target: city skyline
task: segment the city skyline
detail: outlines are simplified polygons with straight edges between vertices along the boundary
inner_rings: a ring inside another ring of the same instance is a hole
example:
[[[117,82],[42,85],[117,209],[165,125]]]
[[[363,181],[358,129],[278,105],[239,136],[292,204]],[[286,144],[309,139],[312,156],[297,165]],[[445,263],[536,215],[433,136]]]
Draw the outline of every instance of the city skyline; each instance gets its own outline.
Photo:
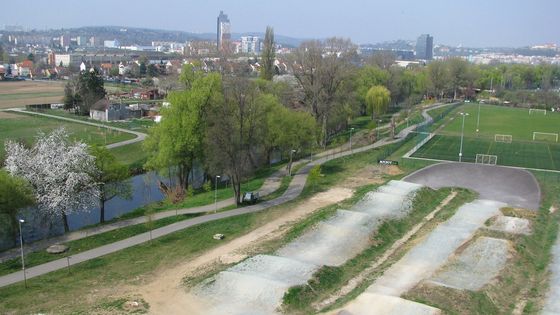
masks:
[[[7,15],[3,21],[3,25],[20,25],[34,29],[51,29],[111,25],[185,31],[197,33],[216,33],[216,16],[222,11],[230,16],[232,33],[263,32],[267,25],[274,27],[276,34],[298,38],[324,38],[333,36],[346,37],[359,44],[389,41],[398,39],[415,40],[419,34],[428,33],[434,36],[435,44],[462,45],[472,47],[519,47],[547,43],[560,43],[560,35],[556,30],[560,25],[554,15],[560,8],[560,4],[552,1],[540,0],[529,2],[497,0],[490,3],[482,0],[474,0],[467,3],[450,3],[440,0],[432,0],[419,3],[409,0],[397,0],[390,3],[373,3],[363,0],[355,0],[343,6],[314,1],[303,3],[287,0],[280,5],[248,0],[241,5],[223,0],[214,0],[202,2],[170,0],[158,2],[159,13],[155,15],[149,1],[137,1],[133,7],[131,1],[112,2],[100,0],[93,7],[86,4],[71,2],[67,0],[55,0],[47,3],[36,0],[30,0],[31,9],[24,19],[17,15]],[[65,6],[68,15],[61,19],[53,21],[52,16],[57,14],[60,6]]]

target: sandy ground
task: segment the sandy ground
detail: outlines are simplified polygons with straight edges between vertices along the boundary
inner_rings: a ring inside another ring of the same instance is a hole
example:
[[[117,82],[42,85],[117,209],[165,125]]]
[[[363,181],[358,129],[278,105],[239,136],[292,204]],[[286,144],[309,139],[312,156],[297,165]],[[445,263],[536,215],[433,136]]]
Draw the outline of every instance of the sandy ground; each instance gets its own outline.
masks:
[[[255,246],[267,240],[278,238],[286,232],[289,224],[303,218],[318,209],[334,203],[339,202],[352,196],[353,190],[346,188],[334,188],[317,195],[286,212],[283,216],[272,221],[256,229],[249,233],[221,246],[207,252],[193,260],[186,262],[171,269],[162,270],[156,274],[154,281],[139,288],[132,288],[135,294],[139,294],[150,306],[150,314],[203,314],[205,307],[195,298],[189,295],[181,285],[181,281],[184,277],[204,273],[206,267],[216,263],[235,263],[245,258],[248,251]]]
[[[397,167],[399,166],[388,166],[370,165],[365,167],[358,172],[353,176],[348,177],[344,182],[342,186],[344,187],[355,188],[366,185],[373,184],[380,184],[386,181],[382,177],[382,175],[387,175],[391,176],[398,175],[404,173]]]
[[[21,117],[20,115],[12,114],[14,113],[0,111],[0,119],[17,119]]]

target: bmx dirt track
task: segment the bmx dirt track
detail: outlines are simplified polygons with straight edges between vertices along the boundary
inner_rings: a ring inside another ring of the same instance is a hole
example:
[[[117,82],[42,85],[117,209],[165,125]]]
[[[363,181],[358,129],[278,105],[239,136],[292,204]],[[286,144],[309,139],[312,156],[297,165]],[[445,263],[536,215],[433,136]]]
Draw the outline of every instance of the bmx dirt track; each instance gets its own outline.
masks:
[[[539,186],[534,176],[529,172],[525,170],[506,167],[464,163],[440,163],[422,169],[404,178],[404,181],[425,185],[435,189],[445,187],[460,187],[474,190],[480,194],[479,198],[503,202],[511,206],[535,210],[539,208],[541,194]]]

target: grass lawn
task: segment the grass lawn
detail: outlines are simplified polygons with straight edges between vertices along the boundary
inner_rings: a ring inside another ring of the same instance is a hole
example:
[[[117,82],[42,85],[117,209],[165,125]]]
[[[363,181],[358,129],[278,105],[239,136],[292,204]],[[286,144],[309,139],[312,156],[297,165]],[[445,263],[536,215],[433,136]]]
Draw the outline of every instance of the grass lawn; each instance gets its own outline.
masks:
[[[5,81],[0,83],[0,109],[6,108],[21,107],[27,105],[34,104],[57,103],[61,103],[64,95],[64,81]]]
[[[560,133],[560,113],[553,112],[549,112],[545,115],[537,112],[530,114],[528,109],[522,109],[491,105],[480,105],[480,116],[479,133],[478,137],[493,139],[495,134],[501,134],[512,135],[514,141],[533,141],[533,132]],[[461,131],[462,118],[457,112],[465,112],[469,114],[465,119],[464,135],[467,137],[477,137],[476,133],[478,109],[479,104],[468,104],[460,107],[449,116],[454,118],[440,133],[448,135],[460,135]]]
[[[111,149],[110,151],[115,155],[117,161],[123,164],[128,165],[130,169],[137,170],[142,170],[145,163],[147,159],[148,155],[142,148],[142,142],[135,142],[137,143],[130,144],[123,146]]]
[[[10,115],[8,119],[0,119],[0,158],[5,155],[4,146],[6,140],[22,141],[29,144],[34,143],[38,132],[42,131],[47,133],[57,128],[62,127],[66,128],[69,133],[72,140],[80,140],[90,144],[94,144],[103,145],[122,141],[134,138],[136,136],[126,133],[106,130],[106,129],[69,122],[62,121],[45,117],[9,113]]]
[[[442,121],[444,125],[431,140],[414,153],[413,157],[443,160],[458,161],[458,155],[460,148],[460,135],[462,120],[461,112],[470,113],[465,119],[463,153],[463,162],[475,162],[477,154],[497,155],[497,164],[502,165],[541,169],[560,170],[560,143],[553,141],[533,141],[533,131],[556,133],[560,133],[560,114],[549,112],[545,115],[541,113],[533,113],[529,115],[528,110],[489,105],[480,105],[480,115],[479,134],[476,133],[477,126],[478,104],[469,104],[458,107],[450,112]],[[495,142],[495,134],[512,135],[512,143]]]
[[[560,144],[526,141],[515,141],[511,143],[506,143],[496,142],[492,139],[469,137],[465,137],[463,144],[463,161],[475,163],[476,154],[484,154],[497,155],[497,164],[502,165],[542,169],[560,170]],[[458,161],[458,155],[460,148],[460,136],[455,136],[435,135],[431,140],[416,151],[411,157],[439,159],[440,160]]]

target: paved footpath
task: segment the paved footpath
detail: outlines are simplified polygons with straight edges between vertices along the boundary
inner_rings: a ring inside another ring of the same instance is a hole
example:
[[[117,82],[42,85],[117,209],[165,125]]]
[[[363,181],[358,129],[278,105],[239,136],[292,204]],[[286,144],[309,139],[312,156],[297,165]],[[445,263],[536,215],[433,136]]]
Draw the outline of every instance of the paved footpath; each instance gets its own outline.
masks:
[[[301,167],[294,176],[287,190],[278,198],[260,203],[255,205],[212,214],[209,214],[174,223],[151,231],[151,238],[157,238],[200,224],[226,218],[245,214],[258,212],[287,202],[293,200],[298,197],[304,188],[309,170],[316,165],[320,165],[331,160],[370,150],[376,148],[401,141],[418,125],[413,125],[401,131],[394,140],[384,139],[370,145],[329,155],[324,156],[314,160]],[[150,232],[146,232],[129,238],[76,254],[68,258],[63,258],[26,269],[26,275],[27,279],[39,276],[54,271],[69,267],[69,266],[103,256],[124,249],[150,241]],[[20,271],[0,277],[0,287],[2,287],[19,282],[23,280],[23,271]],[[207,212],[214,210],[214,205],[207,205],[205,210],[199,212]],[[426,112],[436,107],[432,107],[423,111],[424,118],[431,119]],[[184,209],[178,214],[189,213],[193,213],[193,208],[189,209]],[[141,217],[132,220],[146,220]],[[175,211],[167,211],[170,212],[175,216]],[[226,203],[229,201],[225,200],[221,203]],[[422,125],[428,122],[424,121]],[[163,216],[166,212],[161,213]]]

